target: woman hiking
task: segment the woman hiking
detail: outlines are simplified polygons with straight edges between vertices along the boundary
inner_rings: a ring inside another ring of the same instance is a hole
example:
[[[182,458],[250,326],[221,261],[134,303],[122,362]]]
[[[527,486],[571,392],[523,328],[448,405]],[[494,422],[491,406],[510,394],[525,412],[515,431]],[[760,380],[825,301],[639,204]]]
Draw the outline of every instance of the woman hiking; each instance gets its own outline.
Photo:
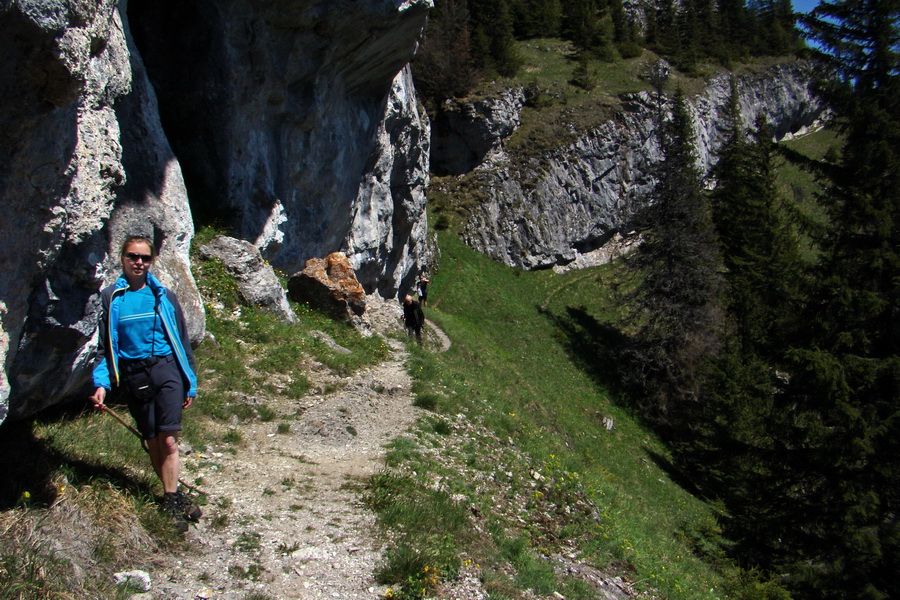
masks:
[[[97,364],[93,371],[93,380],[96,390],[90,398],[98,410],[104,410],[107,393],[114,388],[124,391],[129,410],[144,440],[153,467],[163,486],[163,510],[171,518],[176,529],[182,533],[188,530],[187,520],[197,520],[202,514],[179,488],[179,460],[178,435],[181,430],[182,410],[188,408],[196,397],[197,381],[192,350],[182,310],[175,294],[166,288],[149,272],[157,254],[153,243],[147,237],[131,236],[123,243],[120,256],[123,272],[116,282],[101,291],[102,311]]]

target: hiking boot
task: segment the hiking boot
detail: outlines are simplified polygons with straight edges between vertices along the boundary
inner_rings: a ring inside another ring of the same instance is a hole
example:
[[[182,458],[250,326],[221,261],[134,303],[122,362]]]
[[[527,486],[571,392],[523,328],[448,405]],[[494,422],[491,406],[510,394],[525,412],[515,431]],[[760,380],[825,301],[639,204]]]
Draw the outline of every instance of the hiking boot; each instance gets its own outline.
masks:
[[[182,511],[176,493],[165,493],[163,500],[163,512],[170,517],[173,525],[176,530],[181,533],[186,533],[188,529],[188,524]]]
[[[179,490],[175,492],[175,493],[180,511],[184,518],[192,522],[198,522],[202,514],[201,510],[183,491]]]

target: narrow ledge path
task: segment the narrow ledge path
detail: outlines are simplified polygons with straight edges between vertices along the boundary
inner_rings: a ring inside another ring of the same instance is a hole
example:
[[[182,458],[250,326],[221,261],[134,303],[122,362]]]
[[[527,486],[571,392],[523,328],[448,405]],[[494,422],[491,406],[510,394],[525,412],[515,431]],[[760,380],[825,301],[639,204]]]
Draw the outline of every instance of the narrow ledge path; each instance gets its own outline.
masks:
[[[322,600],[375,599],[384,595],[388,588],[375,582],[374,573],[382,558],[383,542],[377,534],[374,514],[360,503],[361,483],[384,467],[385,445],[412,425],[421,410],[413,407],[412,382],[405,365],[407,354],[404,343],[387,337],[390,354],[385,361],[340,380],[324,370],[317,375],[326,379],[320,389],[337,389],[327,394],[314,394],[280,405],[268,405],[279,415],[300,415],[297,419],[247,422],[233,426],[243,437],[234,453],[224,446],[185,456],[185,476],[203,479],[202,489],[211,496],[200,523],[188,532],[189,550],[175,555],[161,555],[154,566],[152,591],[145,597],[172,600],[245,600],[254,592],[260,592],[259,598]],[[442,332],[438,337],[441,348],[450,344]]]

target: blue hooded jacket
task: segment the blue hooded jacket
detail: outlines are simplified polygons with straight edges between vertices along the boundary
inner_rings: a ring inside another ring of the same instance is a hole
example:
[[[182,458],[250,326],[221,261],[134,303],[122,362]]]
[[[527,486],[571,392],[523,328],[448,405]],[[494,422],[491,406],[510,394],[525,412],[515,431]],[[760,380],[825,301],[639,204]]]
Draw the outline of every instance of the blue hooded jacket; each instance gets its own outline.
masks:
[[[194,358],[182,310],[175,294],[163,286],[149,271],[145,282],[156,299],[156,312],[163,324],[164,334],[172,346],[177,362],[185,382],[186,397],[196,397],[197,387]],[[93,371],[93,380],[95,387],[102,387],[108,390],[120,384],[118,325],[120,303],[129,285],[123,274],[114,284],[101,291],[103,310],[100,326],[99,347],[98,351],[99,359]]]

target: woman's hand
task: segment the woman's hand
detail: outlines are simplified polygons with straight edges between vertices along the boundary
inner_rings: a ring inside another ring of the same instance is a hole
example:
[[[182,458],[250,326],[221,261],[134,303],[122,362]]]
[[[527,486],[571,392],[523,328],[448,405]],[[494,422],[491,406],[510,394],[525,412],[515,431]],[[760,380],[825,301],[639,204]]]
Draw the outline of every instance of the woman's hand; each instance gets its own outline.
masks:
[[[93,404],[95,409],[100,410],[105,410],[105,405],[104,403],[107,392],[105,388],[101,387],[97,387],[93,395],[89,397],[89,398]]]
[[[192,403],[194,399],[193,397],[186,397],[183,404],[183,409],[186,409],[191,406]]]

